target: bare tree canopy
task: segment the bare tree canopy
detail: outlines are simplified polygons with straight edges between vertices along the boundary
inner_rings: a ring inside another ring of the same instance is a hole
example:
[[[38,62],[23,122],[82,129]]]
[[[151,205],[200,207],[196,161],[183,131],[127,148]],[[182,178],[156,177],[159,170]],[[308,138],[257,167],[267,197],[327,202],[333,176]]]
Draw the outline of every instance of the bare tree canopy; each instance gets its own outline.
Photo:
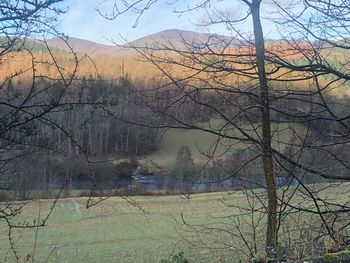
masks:
[[[79,40],[67,38],[57,30],[56,24],[65,12],[63,0],[5,0],[0,3],[0,221],[6,226],[9,248],[12,252],[12,258],[18,262],[24,258],[17,246],[16,239],[22,230],[35,229],[35,237],[31,259],[35,261],[38,230],[47,224],[61,195],[69,196],[76,189],[88,196],[85,206],[89,208],[106,200],[110,194],[117,195],[141,212],[147,214],[142,206],[123,194],[154,194],[163,186],[167,194],[180,193],[190,201],[193,192],[228,191],[220,200],[225,213],[211,216],[207,222],[189,220],[181,213],[179,222],[188,238],[189,243],[195,247],[229,251],[230,256],[245,254],[252,262],[283,262],[303,260],[308,256],[349,249],[349,201],[336,195],[347,196],[350,177],[350,63],[350,2],[343,0],[238,0],[234,1],[204,0],[166,2],[159,0],[109,0],[96,3],[96,11],[105,19],[118,21],[122,17],[132,17],[134,29],[146,23],[145,17],[158,7],[166,8],[181,18],[197,14],[197,25],[207,32],[200,35],[182,30],[169,30],[160,37],[151,40],[145,38],[111,47],[96,44],[91,48],[87,40],[80,50],[89,50],[93,56],[76,52],[70,44]],[[54,199],[44,213],[39,203],[39,216],[30,222],[21,214],[27,204],[46,195]],[[164,138],[172,132],[173,161],[160,149]],[[242,204],[229,197],[235,190],[245,200]],[[168,261],[180,259],[187,263],[182,252]],[[154,187],[149,193],[143,188],[145,182]],[[152,160],[155,154],[161,155],[163,163]],[[180,136],[180,132],[192,135],[187,140]],[[219,29],[230,34],[208,33]],[[115,56],[114,50],[126,51]],[[199,136],[203,145],[196,144]],[[130,76],[128,70],[137,72]],[[98,72],[102,68],[109,72]]]
[[[347,94],[348,80],[348,31],[349,9],[346,1],[271,1],[233,1],[231,6],[239,5],[244,7],[240,17],[230,17],[227,12],[215,8],[215,1],[194,1],[185,6],[177,1],[168,4],[174,12],[180,14],[202,10],[206,10],[208,19],[203,25],[223,24],[232,32],[232,41],[227,41],[212,34],[214,42],[204,41],[199,43],[183,41],[183,47],[164,41],[152,46],[132,45],[145,60],[149,62],[161,72],[165,80],[159,85],[154,93],[141,91],[143,97],[148,96],[169,101],[162,107],[148,104],[149,108],[163,117],[165,121],[158,127],[176,127],[184,129],[197,129],[217,135],[219,140],[241,141],[255,145],[263,161],[263,168],[268,196],[266,211],[268,215],[267,232],[267,247],[275,247],[278,242],[278,220],[285,216],[278,210],[286,207],[318,214],[325,225],[327,234],[335,241],[335,224],[329,224],[324,215],[330,213],[348,213],[347,204],[331,202],[332,209],[328,206],[329,202],[303,183],[303,178],[320,177],[326,180],[349,181],[348,161],[339,151],[348,147],[349,128],[348,123],[347,99],[341,100],[336,93]],[[300,191],[305,191],[305,195],[313,203],[313,209],[292,205],[291,199],[286,200],[284,194],[277,196],[275,178],[281,173],[294,177],[299,183]],[[120,16],[132,13],[136,14],[135,26],[142,22],[142,16],[160,1],[112,1],[113,7],[109,13],[100,12],[106,19],[116,19]],[[219,129],[203,127],[179,114],[190,102],[208,110],[217,118],[224,120],[224,125]],[[265,12],[264,18],[273,22],[280,35],[279,40],[266,40],[262,30],[260,8],[263,3],[265,9],[271,7],[272,13]],[[273,137],[275,124],[278,127],[284,123],[289,123],[292,138],[286,140]],[[219,98],[220,103],[205,100],[204,92],[214,92]],[[244,32],[238,24],[249,19],[253,19],[253,27]],[[233,135],[227,130],[233,127],[240,132]],[[248,129],[240,123],[243,118],[250,125]],[[167,94],[167,90],[172,90],[170,98]],[[276,144],[284,143],[283,149]],[[254,32],[253,38],[249,32]],[[299,124],[303,129],[297,128]]]

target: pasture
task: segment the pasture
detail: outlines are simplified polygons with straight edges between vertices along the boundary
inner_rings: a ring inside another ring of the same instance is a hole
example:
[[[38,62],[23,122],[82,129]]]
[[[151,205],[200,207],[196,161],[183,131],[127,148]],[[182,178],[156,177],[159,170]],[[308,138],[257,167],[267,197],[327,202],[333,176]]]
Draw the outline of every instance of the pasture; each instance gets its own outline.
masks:
[[[87,198],[69,198],[59,200],[46,226],[39,229],[26,229],[14,230],[14,243],[20,262],[31,262],[33,251],[36,262],[160,262],[182,252],[192,262],[238,262],[246,249],[237,228],[237,215],[247,211],[240,210],[237,205],[248,208],[255,202],[251,198],[248,206],[247,192],[239,191],[228,193],[209,193],[193,195],[188,199],[183,196],[136,196],[129,200],[121,197],[112,197],[88,209],[85,208]],[[21,215],[15,221],[22,222],[32,222],[44,217],[52,204],[53,200],[39,200],[30,202],[25,206]],[[350,199],[349,184],[329,185],[325,187],[321,185],[312,186],[318,193],[320,197],[327,197],[329,201],[345,202]],[[14,257],[10,247],[7,235],[8,229],[3,221],[0,221],[0,256],[1,262],[15,262]],[[317,230],[317,216],[311,221],[307,214],[294,215],[299,221],[291,220],[295,228],[302,224],[312,223],[311,228]],[[246,218],[249,222],[252,218],[248,215],[240,218],[239,230],[243,234],[246,241],[250,242],[252,235],[251,229],[242,223]],[[293,200],[297,203],[306,207],[312,208],[314,204],[305,202],[304,193],[301,189]],[[256,233],[258,242],[262,244],[264,235],[264,217]],[[264,191],[257,189],[254,194],[264,195]],[[284,196],[295,191],[286,191]]]
[[[87,198],[71,198],[59,200],[47,225],[41,229],[15,230],[15,247],[21,262],[31,261],[31,256],[34,250],[35,262],[159,262],[163,259],[168,259],[180,252],[184,252],[187,257],[195,262],[222,262],[226,258],[233,258],[228,251],[219,251],[203,248],[197,248],[189,243],[195,241],[195,233],[191,233],[190,228],[184,226],[181,217],[181,212],[187,221],[192,224],[210,223],[218,216],[227,216],[235,213],[234,209],[229,209],[219,200],[226,194],[218,193],[194,195],[189,199],[179,196],[164,196],[134,197],[132,202],[136,202],[136,206],[129,201],[116,197],[112,197],[99,204],[88,209],[85,208]],[[44,218],[53,200],[40,200],[28,204],[24,209],[21,217],[18,222],[38,220],[38,216]],[[7,234],[8,230],[4,222],[0,222],[0,259],[9,262],[16,261],[10,249]],[[241,193],[237,193],[233,196],[236,200],[243,201]],[[209,234],[207,238],[215,238]],[[37,233],[36,245],[34,241]]]
[[[207,159],[206,155],[212,155],[215,151],[214,157],[224,158],[228,156],[233,152],[238,150],[247,148],[249,144],[248,145],[241,141],[237,141],[223,138],[219,138],[215,134],[198,130],[168,129],[163,135],[155,152],[148,155],[146,157],[160,165],[167,165],[175,161],[178,149],[182,146],[188,145],[191,151],[194,161],[198,163],[204,163]],[[285,147],[285,143],[289,142],[295,132],[302,136],[304,129],[301,125],[297,125],[288,123],[284,123],[280,124],[272,124],[273,146],[278,150],[283,151]],[[219,119],[213,119],[209,122],[202,124],[204,128],[207,128],[216,132],[220,132],[224,135],[238,136],[242,136],[238,129],[227,127],[224,121]],[[250,135],[255,138],[257,138],[261,131],[259,126],[254,124],[253,125],[245,124],[240,127]]]

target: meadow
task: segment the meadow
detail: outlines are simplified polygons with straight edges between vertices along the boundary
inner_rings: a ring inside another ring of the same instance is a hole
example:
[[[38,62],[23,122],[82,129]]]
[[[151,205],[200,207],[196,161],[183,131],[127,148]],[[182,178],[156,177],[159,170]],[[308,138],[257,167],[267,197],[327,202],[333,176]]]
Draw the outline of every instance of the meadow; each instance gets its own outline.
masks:
[[[168,129],[163,135],[155,152],[147,155],[146,158],[160,165],[167,165],[175,161],[176,159],[178,149],[182,146],[188,146],[191,150],[194,161],[198,163],[204,163],[207,159],[206,155],[211,155],[215,149],[214,157],[225,158],[227,157],[235,151],[247,148],[247,144],[241,141],[234,141],[224,138],[220,138],[216,135],[208,132],[204,132],[200,130],[196,130]],[[286,123],[278,124],[272,123],[273,146],[278,150],[283,152],[286,144],[285,143],[290,141],[293,135],[293,131],[296,131],[301,137],[305,129],[300,125]],[[236,136],[241,136],[237,129],[231,128],[225,128],[226,124],[222,119],[211,119],[210,122],[204,123],[203,127],[218,131],[221,129],[229,135]],[[249,134],[256,138],[258,136],[255,132],[255,128],[259,133],[261,128],[257,125],[244,124],[240,126]]]
[[[15,247],[21,262],[31,261],[34,250],[35,262],[160,262],[182,252],[192,262],[230,262],[236,253],[229,250],[220,250],[196,247],[196,233],[192,233],[190,227],[184,226],[181,214],[189,224],[209,224],[213,221],[236,213],[235,209],[228,209],[221,200],[227,193],[208,193],[194,195],[189,199],[179,196],[155,196],[133,197],[132,201],[117,197],[112,197],[99,204],[88,209],[85,208],[87,198],[71,198],[59,200],[46,226],[39,229],[14,230],[15,241]],[[30,203],[24,208],[21,218],[17,218],[18,222],[38,220],[41,215],[43,219],[53,200],[38,200]],[[16,261],[9,246],[7,234],[8,230],[4,222],[0,222],[0,256],[1,262],[11,262]],[[229,197],[244,203],[244,196],[238,192]],[[217,236],[206,233],[207,242],[216,240]],[[37,234],[36,243],[34,241]]]
[[[248,208],[255,202],[251,198],[248,204],[247,192],[239,191],[230,192],[195,194],[187,198],[181,195],[165,196],[136,196],[131,199],[124,197],[111,197],[89,209],[85,208],[87,197],[59,199],[46,226],[42,228],[14,230],[15,249],[21,262],[32,261],[34,251],[34,262],[165,262],[182,252],[189,262],[240,262],[247,250],[242,241],[238,228],[246,241],[250,243],[252,236],[251,229],[243,223],[245,219],[252,220],[248,212],[239,209],[237,205]],[[345,202],[350,199],[349,184],[336,185],[338,184],[309,186],[317,191],[320,197],[327,197],[329,201]],[[21,216],[15,219],[19,222],[38,220],[44,217],[54,200],[37,200],[29,203],[24,208]],[[0,256],[1,262],[15,262],[7,237],[8,229],[3,221],[0,224]],[[317,215],[311,220],[304,212],[292,215],[299,221],[291,220],[289,226],[296,229],[303,226],[303,233],[310,231],[305,225],[310,224],[310,229],[317,231]],[[258,243],[263,244],[264,236],[264,218],[260,218],[261,223],[256,232]],[[302,189],[293,200],[307,207]],[[305,239],[301,245],[298,239],[300,248],[293,244],[293,250],[302,249],[305,253],[305,247],[312,244]],[[264,195],[264,191],[260,189],[255,189],[254,194]],[[294,188],[284,192],[284,196],[294,192]],[[238,217],[242,212],[247,213],[237,221]],[[260,220],[257,213],[255,220]],[[285,190],[279,189],[280,193]],[[236,224],[241,221],[241,225]]]

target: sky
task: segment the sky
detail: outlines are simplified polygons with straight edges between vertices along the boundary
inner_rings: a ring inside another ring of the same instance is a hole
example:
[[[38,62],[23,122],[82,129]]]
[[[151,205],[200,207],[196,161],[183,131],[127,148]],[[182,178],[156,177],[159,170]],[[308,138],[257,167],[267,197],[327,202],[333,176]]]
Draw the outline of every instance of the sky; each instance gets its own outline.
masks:
[[[197,32],[214,33],[226,35],[231,35],[230,31],[226,30],[225,25],[203,26],[198,25],[207,20],[207,15],[205,10],[195,11],[181,15],[174,13],[173,6],[169,6],[170,1],[176,2],[176,8],[181,9],[185,9],[191,4],[196,4],[201,0],[159,0],[143,14],[137,26],[134,27],[137,16],[132,12],[128,12],[111,21],[104,18],[97,12],[96,8],[100,9],[103,14],[112,10],[111,0],[65,0],[61,6],[68,11],[59,20],[58,27],[60,31],[70,36],[105,44],[112,44],[113,42],[122,43],[127,39],[129,41],[168,29],[175,29],[197,31]],[[213,0],[212,8],[218,11],[228,13],[232,16],[240,16],[246,13],[243,7],[238,0],[220,1],[222,0]],[[264,27],[266,35],[271,38],[275,37],[273,26],[271,22],[264,20]],[[247,23],[239,26],[243,29],[252,28],[250,18]]]

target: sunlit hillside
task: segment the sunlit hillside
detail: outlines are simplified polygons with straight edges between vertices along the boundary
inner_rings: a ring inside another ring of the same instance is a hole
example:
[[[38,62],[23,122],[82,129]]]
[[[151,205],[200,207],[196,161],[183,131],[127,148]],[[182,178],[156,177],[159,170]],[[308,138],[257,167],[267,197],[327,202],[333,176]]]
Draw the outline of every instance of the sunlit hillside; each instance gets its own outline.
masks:
[[[218,84],[238,88],[243,85],[249,85],[256,72],[251,56],[255,51],[251,48],[244,47],[245,43],[228,37],[205,35],[187,31],[168,30],[163,32],[139,39],[125,45],[103,45],[89,41],[74,38],[64,39],[51,39],[46,42],[29,40],[16,51],[10,53],[1,60],[0,73],[3,78],[9,78],[13,76],[25,82],[32,78],[33,74],[45,76],[50,79],[91,77],[112,80],[125,76],[145,84],[151,80],[162,79],[166,82],[185,80],[190,85],[198,87],[209,84],[214,86]],[[284,69],[283,65],[273,64],[273,61],[282,61],[286,64],[307,65],[307,61],[303,60],[301,52],[312,53],[312,48],[305,44],[294,46],[276,41],[267,43],[267,58],[270,62],[267,66],[269,77],[274,88],[281,90],[295,89],[310,90],[312,83],[312,76],[303,70],[296,70]],[[349,93],[342,83],[335,81],[333,76],[326,75],[319,79],[322,85],[327,85],[328,94],[345,95]],[[322,53],[329,61],[333,61],[333,68],[341,67],[343,61],[347,61],[348,52],[325,49]],[[284,82],[288,80],[288,85]]]

